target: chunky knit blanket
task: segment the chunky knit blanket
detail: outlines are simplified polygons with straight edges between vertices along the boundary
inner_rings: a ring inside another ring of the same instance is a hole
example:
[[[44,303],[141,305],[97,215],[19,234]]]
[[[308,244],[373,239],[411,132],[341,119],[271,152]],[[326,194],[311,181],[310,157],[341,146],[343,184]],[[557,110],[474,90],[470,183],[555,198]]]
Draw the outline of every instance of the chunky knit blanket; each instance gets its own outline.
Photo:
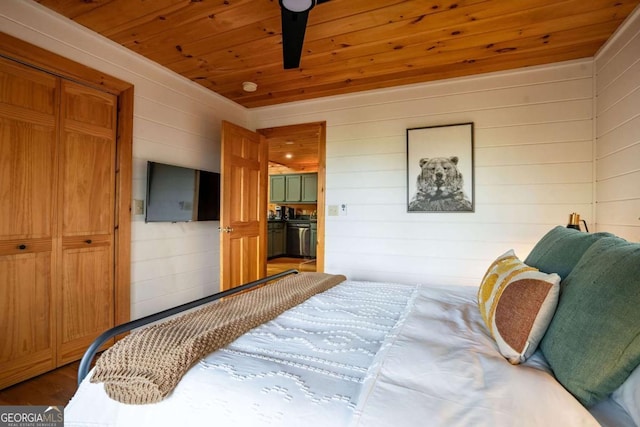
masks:
[[[107,394],[114,400],[129,404],[146,404],[161,401],[172,391],[189,368],[207,354],[227,345],[247,331],[274,318],[286,310],[303,302],[310,297],[326,290],[345,280],[345,276],[320,273],[299,273],[250,291],[226,298],[192,312],[134,333],[115,344],[98,359],[91,382],[96,383],[103,382]]]

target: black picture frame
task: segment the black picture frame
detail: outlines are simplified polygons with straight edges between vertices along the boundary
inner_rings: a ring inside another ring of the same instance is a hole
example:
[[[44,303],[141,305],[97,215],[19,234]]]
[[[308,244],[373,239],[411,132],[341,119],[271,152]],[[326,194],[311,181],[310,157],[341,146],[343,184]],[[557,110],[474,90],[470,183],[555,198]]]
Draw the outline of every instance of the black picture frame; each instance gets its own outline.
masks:
[[[407,143],[407,212],[475,212],[474,179],[474,122],[432,126],[407,129],[406,135]]]

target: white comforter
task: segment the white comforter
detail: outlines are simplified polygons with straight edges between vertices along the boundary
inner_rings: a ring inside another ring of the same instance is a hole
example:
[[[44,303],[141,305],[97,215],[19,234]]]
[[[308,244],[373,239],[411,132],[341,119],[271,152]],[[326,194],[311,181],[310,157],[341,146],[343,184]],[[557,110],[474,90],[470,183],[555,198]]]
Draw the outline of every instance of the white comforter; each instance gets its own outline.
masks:
[[[597,421],[550,375],[542,357],[537,355],[524,365],[512,366],[500,354],[482,324],[475,302],[475,289],[462,287],[443,288],[348,281],[312,298],[275,319],[249,332],[224,349],[212,353],[191,369],[168,398],[156,404],[139,406],[122,404],[108,399],[101,384],[92,384],[85,380],[65,410],[65,426],[196,426],[200,425],[241,426],[425,426],[598,426]]]

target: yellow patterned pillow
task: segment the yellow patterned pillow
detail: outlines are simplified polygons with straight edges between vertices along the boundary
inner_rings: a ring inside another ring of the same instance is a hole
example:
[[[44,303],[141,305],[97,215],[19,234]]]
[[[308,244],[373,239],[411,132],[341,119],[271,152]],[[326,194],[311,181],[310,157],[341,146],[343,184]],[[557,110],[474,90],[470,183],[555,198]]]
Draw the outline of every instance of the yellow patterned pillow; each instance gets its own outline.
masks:
[[[547,274],[525,264],[517,258],[512,249],[496,259],[490,266],[482,280],[478,293],[478,305],[483,319],[488,329],[498,346],[500,353],[514,365],[523,362],[534,352],[545,333],[553,316],[558,302],[560,277],[555,273]]]

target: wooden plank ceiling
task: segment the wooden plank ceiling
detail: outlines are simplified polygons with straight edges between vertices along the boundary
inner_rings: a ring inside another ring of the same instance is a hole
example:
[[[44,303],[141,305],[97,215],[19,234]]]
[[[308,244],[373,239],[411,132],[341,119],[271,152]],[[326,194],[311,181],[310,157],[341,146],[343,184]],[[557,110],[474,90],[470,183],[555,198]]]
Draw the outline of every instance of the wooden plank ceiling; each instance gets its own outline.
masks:
[[[334,0],[318,5],[310,11],[300,69],[283,70],[280,9],[276,0],[38,0],[43,5],[180,74],[233,101],[250,108],[360,91],[510,69],[593,56],[640,1],[633,0]],[[243,92],[242,82],[254,82],[259,86],[254,93]]]
[[[306,123],[302,124],[260,129],[258,132],[267,138],[269,147],[269,168],[270,173],[284,173],[293,171],[304,172],[314,172],[318,170],[319,150],[321,127],[322,123]]]

